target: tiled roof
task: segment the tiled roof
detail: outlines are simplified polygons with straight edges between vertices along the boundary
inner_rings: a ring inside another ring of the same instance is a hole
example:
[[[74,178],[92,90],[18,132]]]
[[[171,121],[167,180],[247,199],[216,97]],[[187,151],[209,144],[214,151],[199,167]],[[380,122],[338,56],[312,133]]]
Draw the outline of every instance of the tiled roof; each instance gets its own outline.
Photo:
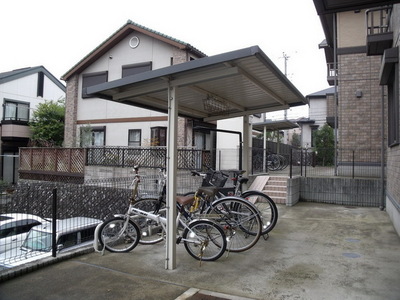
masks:
[[[326,97],[327,94],[333,94],[335,90],[335,88],[333,87],[332,87],[322,90],[316,92],[308,95],[306,96],[307,98],[311,97],[315,98],[316,97]]]
[[[131,24],[135,26],[143,29],[150,32],[154,33],[158,35],[166,38],[171,40],[172,41],[179,43],[186,46],[187,48],[203,57],[208,56],[202,52],[188,43],[164,34],[160,32],[153,30],[147,27],[141,25],[130,20],[129,21],[128,19],[127,24]]]

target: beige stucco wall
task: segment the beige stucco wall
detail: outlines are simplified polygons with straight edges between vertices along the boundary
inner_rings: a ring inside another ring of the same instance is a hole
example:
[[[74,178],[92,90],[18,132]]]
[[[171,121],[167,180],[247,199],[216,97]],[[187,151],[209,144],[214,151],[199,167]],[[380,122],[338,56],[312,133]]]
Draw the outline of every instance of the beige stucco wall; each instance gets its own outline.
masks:
[[[66,120],[65,143],[65,147],[74,147],[79,146],[79,126],[106,126],[106,145],[111,146],[127,146],[128,142],[128,131],[131,129],[140,129],[142,132],[142,145],[146,144],[150,139],[150,128],[158,126],[167,126],[167,122],[156,120],[159,117],[167,115],[158,112],[96,98],[90,98],[82,99],[82,74],[86,74],[98,72],[108,71],[108,82],[122,78],[122,66],[136,64],[144,62],[152,62],[152,70],[170,66],[172,59],[173,65],[187,61],[190,57],[186,50],[181,50],[173,46],[154,38],[138,32],[133,32],[125,38],[96,61],[84,70],[81,74],[71,77],[67,83]],[[140,43],[136,48],[132,48],[129,43],[133,36],[139,37]],[[188,141],[191,142],[191,138],[182,138],[180,140],[183,144]],[[153,121],[134,121],[141,118],[147,118]],[[111,118],[113,122],[108,122]],[[128,119],[134,119],[130,122]],[[184,124],[184,121],[178,124]],[[180,132],[184,132],[183,128]]]
[[[365,46],[366,42],[366,30],[365,11],[363,10],[357,13],[352,11],[339,13],[337,14],[338,36],[338,47],[341,48],[363,46]]]

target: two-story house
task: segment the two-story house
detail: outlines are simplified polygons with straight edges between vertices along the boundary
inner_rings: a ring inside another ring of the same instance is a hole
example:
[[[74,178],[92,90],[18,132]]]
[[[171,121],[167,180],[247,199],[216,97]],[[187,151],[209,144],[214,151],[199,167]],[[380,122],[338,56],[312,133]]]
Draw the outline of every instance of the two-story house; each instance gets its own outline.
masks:
[[[309,102],[309,118],[304,118],[298,119],[297,122],[301,129],[301,146],[304,148],[310,148],[314,147],[314,132],[323,126],[327,123],[333,128],[335,127],[334,121],[333,117],[333,111],[334,89],[335,88],[331,87],[326,89],[310,94],[306,96]]]
[[[164,113],[135,106],[135,107],[108,101],[94,97],[86,93],[87,87],[123,78],[143,72],[154,70],[207,56],[189,44],[140,25],[129,20],[125,24],[61,77],[67,84],[66,104],[65,147],[94,146],[130,146],[134,147],[147,146],[166,146],[167,115]],[[212,124],[199,124],[194,120],[179,117],[178,146],[195,146],[202,149],[211,145],[210,136],[201,132],[193,132],[192,128],[200,125],[216,127]]]
[[[0,164],[1,178],[8,183],[13,183],[17,181],[17,176],[19,147],[27,147],[31,134],[28,123],[37,105],[45,100],[52,100],[54,101],[65,98],[65,86],[50,73],[47,69],[42,66],[36,67],[31,67],[0,73],[0,102],[1,100],[0,112],[2,117],[0,128],[0,145],[1,157]]]
[[[400,135],[399,108],[399,70],[398,65],[400,37],[400,1],[377,1],[361,0],[355,1],[333,0],[314,0],[315,7],[320,17],[326,40],[319,46],[325,50],[326,61],[328,66],[328,82],[335,87],[336,104],[334,108],[334,117],[337,121],[337,139],[338,147],[354,149],[364,148],[377,151],[382,159],[382,174],[386,172],[386,186],[382,193],[382,208],[386,208],[398,233],[400,233],[400,188],[398,184],[400,180],[400,146],[399,139]]]

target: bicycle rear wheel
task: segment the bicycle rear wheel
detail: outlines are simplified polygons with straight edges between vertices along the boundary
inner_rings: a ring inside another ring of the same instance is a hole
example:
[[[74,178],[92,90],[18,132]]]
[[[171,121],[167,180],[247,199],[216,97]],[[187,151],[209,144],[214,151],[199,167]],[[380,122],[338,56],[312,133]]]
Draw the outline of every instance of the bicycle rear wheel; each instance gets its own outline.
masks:
[[[257,209],[259,210],[262,223],[262,230],[261,234],[264,235],[270,232],[275,226],[277,222],[278,218],[278,210],[276,205],[274,201],[267,195],[261,192],[257,191],[250,190],[245,192],[240,196],[254,204]]]
[[[135,248],[139,242],[140,236],[140,228],[131,220],[129,220],[125,229],[126,217],[115,217],[104,222],[101,226],[99,232],[99,240],[101,245],[105,247],[108,251],[113,252],[128,252]]]
[[[140,215],[135,215],[131,217],[139,227],[141,231],[141,237],[139,243],[144,244],[153,244],[161,242],[164,238],[163,228],[160,224],[153,220]],[[160,214],[160,216],[164,217],[166,216],[165,203],[157,199],[141,199],[134,203],[133,206],[134,208],[138,209],[155,214]]]
[[[253,204],[246,200],[238,197],[225,197],[213,201],[207,211],[208,216],[221,225],[224,230],[228,242],[227,247],[229,251],[236,252],[241,252],[249,249],[257,243],[261,235],[262,223],[258,210],[254,206]]]
[[[214,261],[221,257],[226,250],[227,244],[226,237],[222,228],[217,224],[211,221],[207,220],[195,220],[189,224],[189,225],[184,231],[182,235],[185,247],[188,253],[194,258],[198,260],[205,261]]]

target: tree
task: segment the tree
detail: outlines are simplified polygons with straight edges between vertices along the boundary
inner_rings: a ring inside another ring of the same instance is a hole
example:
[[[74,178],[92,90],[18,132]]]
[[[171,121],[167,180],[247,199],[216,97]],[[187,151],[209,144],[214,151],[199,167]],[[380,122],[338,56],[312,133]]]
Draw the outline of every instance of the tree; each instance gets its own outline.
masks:
[[[295,132],[292,135],[291,145],[294,147],[300,148],[301,146],[301,139],[299,134]]]
[[[317,164],[325,166],[334,164],[334,134],[333,129],[326,123],[322,128],[318,129],[314,134],[315,147],[317,155]]]
[[[65,103],[64,99],[56,101],[51,101],[45,100],[45,102],[38,105],[36,110],[33,112],[33,116],[31,121],[29,125],[32,132],[32,136],[31,140],[35,146],[45,147],[62,146],[64,138],[65,109]]]

